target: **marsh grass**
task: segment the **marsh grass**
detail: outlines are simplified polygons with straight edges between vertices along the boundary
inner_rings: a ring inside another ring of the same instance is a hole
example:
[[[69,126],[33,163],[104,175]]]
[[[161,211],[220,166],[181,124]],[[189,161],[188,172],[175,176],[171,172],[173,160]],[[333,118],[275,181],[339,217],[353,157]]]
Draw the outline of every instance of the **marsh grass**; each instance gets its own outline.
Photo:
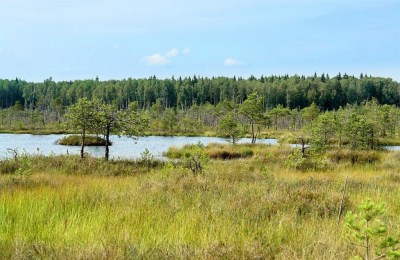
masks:
[[[356,150],[344,149],[338,148],[340,149],[333,149],[327,152],[327,155],[328,159],[334,162],[341,162],[345,161],[353,163],[364,163],[362,164],[369,163],[374,163],[380,160],[380,157],[385,153],[380,151],[374,150],[364,150],[360,151]]]
[[[258,156],[277,155],[273,153],[282,153],[286,154],[291,149],[286,149],[282,147],[275,149],[271,146],[260,144],[243,144],[237,145],[227,144],[211,143],[205,146],[200,146],[204,154],[208,157],[214,159],[220,159],[224,160],[253,157],[254,155]],[[181,158],[190,157],[193,153],[193,151],[199,148],[198,144],[192,144],[179,147],[171,146],[165,154],[168,158],[177,159]]]
[[[387,219],[390,231],[400,230],[400,178],[399,170],[385,168],[384,163],[398,157],[384,153],[376,164],[362,164],[336,163],[334,168],[327,171],[301,172],[285,166],[282,162],[290,151],[286,148],[255,146],[253,156],[234,160],[211,160],[202,174],[196,176],[179,163],[162,162],[149,169],[147,165],[129,161],[112,161],[108,163],[98,159],[61,156],[33,158],[30,165],[32,174],[26,183],[12,182],[10,172],[0,174],[0,259],[31,259],[185,259],[189,258],[204,259],[347,259],[355,255],[354,249],[344,237],[343,225],[337,225],[337,212],[345,176],[350,176],[344,211],[354,210],[359,203],[367,198],[387,204]]]

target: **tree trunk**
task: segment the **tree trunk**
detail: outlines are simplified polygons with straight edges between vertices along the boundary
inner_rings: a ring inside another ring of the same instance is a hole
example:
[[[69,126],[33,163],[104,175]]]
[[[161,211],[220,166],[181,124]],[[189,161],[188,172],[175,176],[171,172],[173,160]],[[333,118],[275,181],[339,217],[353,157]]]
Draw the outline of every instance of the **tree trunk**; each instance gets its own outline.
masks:
[[[81,138],[82,138],[81,141],[81,147],[80,156],[82,160],[84,158],[84,154],[85,138],[85,133],[86,131],[85,130],[87,129],[83,128]]]
[[[305,156],[305,140],[302,138],[300,138],[301,144],[301,150],[302,158],[306,157]]]
[[[251,129],[252,139],[252,143],[253,145],[256,141],[254,129],[254,123],[251,119],[250,125],[251,123]]]
[[[106,129],[106,142],[105,147],[106,145],[105,150],[105,160],[108,161],[109,159],[109,142],[110,130],[110,126],[108,125]]]

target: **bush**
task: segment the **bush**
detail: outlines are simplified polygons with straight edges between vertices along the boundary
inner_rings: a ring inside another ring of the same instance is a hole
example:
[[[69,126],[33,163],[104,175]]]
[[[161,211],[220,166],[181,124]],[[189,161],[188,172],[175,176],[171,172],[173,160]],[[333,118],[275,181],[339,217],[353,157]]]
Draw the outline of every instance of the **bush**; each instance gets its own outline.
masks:
[[[81,140],[81,136],[77,135],[68,135],[70,136],[66,136],[59,140],[58,139],[58,144],[62,145],[75,146],[79,146],[82,144]],[[104,138],[97,136],[86,136],[85,139],[85,145],[88,146],[104,146],[106,145],[106,141]],[[108,145],[111,146],[113,142],[109,142]]]

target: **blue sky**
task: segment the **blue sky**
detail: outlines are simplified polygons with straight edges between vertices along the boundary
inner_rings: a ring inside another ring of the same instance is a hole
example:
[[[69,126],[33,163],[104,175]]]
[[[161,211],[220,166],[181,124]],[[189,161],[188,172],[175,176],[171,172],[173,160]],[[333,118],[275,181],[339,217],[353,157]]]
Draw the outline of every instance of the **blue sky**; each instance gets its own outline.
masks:
[[[70,80],[100,77],[102,79],[141,78],[153,75],[162,78],[174,76],[238,76],[282,74],[303,74],[308,75],[326,73],[334,76],[339,72],[357,75],[364,73],[400,80],[400,0],[299,0],[295,1],[257,0],[210,0],[194,1],[172,0],[167,1],[155,0],[138,1],[118,0],[0,0],[0,78],[20,78],[30,81],[42,81],[50,76],[57,80]]]

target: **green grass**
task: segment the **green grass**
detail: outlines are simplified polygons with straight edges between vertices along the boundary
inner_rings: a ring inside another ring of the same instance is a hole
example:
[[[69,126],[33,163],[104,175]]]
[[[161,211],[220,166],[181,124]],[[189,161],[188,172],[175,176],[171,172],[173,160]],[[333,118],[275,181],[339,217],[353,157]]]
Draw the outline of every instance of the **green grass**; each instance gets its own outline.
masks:
[[[343,223],[337,226],[337,212],[345,176],[349,176],[347,195],[344,211],[354,210],[359,203],[367,198],[386,203],[386,220],[395,235],[400,229],[400,167],[398,163],[400,153],[381,153],[378,161],[370,164],[359,163],[352,165],[347,162],[332,163],[328,170],[301,172],[284,165],[289,149],[282,147],[254,146],[252,157],[229,160],[211,160],[204,167],[203,174],[195,175],[183,164],[160,162],[149,165],[141,161],[105,161],[88,157],[82,161],[77,156],[29,157],[6,161],[8,166],[15,165],[15,169],[3,173],[4,161],[0,163],[0,243],[0,259],[135,259],[139,258],[152,259],[168,258],[223,259],[253,258],[270,259],[348,259],[358,252],[344,237]]]
[[[380,138],[378,141],[378,145],[383,146],[400,146],[400,139],[398,138]]]

